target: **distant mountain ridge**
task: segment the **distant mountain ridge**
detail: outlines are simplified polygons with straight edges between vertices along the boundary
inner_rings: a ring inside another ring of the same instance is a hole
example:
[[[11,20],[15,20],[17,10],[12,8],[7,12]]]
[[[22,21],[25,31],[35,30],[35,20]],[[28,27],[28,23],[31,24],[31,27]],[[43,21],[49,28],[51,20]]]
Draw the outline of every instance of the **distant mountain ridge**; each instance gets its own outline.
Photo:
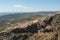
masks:
[[[59,12],[60,11],[43,11],[39,12],[31,12],[19,13],[10,13],[12,12],[8,13],[1,13],[5,15],[1,16],[0,15],[0,19],[7,19],[10,18],[8,19],[13,18],[17,18],[25,16],[27,16],[31,15],[29,16],[34,15],[41,15],[52,14]],[[7,14],[7,15],[6,16],[6,14]]]

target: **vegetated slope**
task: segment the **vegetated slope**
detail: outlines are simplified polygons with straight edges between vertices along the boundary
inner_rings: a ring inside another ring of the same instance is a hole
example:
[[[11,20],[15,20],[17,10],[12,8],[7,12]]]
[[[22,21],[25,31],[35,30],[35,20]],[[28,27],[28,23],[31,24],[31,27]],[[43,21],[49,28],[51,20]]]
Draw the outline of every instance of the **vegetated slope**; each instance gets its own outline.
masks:
[[[58,12],[48,11],[50,12],[45,11],[47,12],[32,12],[28,13],[30,12],[26,13],[18,13],[14,14],[14,12],[12,15],[12,13],[8,15],[0,16],[0,27],[5,27],[7,25],[11,26],[9,25],[12,24],[20,22],[19,23],[21,22],[30,21],[36,18],[40,18],[38,17],[42,18],[42,15],[45,16],[48,14],[52,14],[53,12],[53,14]],[[43,17],[43,19],[44,19],[44,18]],[[3,25],[2,26],[2,24],[3,24]]]
[[[22,14],[16,13],[18,14],[13,14],[1,16],[0,19],[0,31],[4,30],[6,28],[11,27],[20,26],[25,23],[26,24],[27,24],[34,20],[35,19],[39,19],[45,16],[42,16],[39,12],[38,14],[36,13],[20,13]]]
[[[5,29],[6,31],[5,32],[2,32],[0,33],[0,40],[59,40],[60,39],[60,30],[59,30],[60,29],[60,19],[59,18],[60,18],[60,14],[53,14],[53,16],[50,15],[49,16],[47,15],[47,17],[46,16],[40,18],[36,17],[34,18],[33,22],[29,21],[27,21],[32,23],[28,23],[28,25],[23,24],[25,25],[24,28],[20,28],[20,26],[18,27],[15,24],[16,28],[13,29],[8,29],[8,31],[6,30],[7,28]],[[34,20],[37,20],[37,21],[34,21]],[[12,26],[11,28],[13,28]],[[37,18],[35,19],[35,18]],[[38,20],[37,20],[38,19]],[[26,27],[25,27],[26,26]],[[4,30],[3,31],[4,31]]]

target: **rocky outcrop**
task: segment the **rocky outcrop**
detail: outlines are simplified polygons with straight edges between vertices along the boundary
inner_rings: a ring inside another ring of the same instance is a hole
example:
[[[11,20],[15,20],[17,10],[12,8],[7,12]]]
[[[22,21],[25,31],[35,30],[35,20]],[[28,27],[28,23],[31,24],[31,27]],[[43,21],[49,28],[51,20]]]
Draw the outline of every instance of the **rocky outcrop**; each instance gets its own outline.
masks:
[[[53,19],[51,23],[52,27],[53,27],[57,30],[60,26],[60,14],[57,14],[53,16]]]

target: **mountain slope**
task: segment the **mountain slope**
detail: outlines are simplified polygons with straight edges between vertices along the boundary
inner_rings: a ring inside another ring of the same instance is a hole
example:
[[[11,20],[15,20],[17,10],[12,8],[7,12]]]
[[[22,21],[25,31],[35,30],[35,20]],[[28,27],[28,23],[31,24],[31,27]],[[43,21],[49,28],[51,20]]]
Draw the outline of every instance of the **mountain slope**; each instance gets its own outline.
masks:
[[[0,40],[59,40],[60,39],[60,13],[59,14],[53,14],[54,15],[50,14],[46,16],[46,15],[45,16],[40,16],[40,15],[38,16],[38,15],[32,16],[30,17],[30,16],[24,17],[25,18],[25,21],[22,19],[23,21],[22,22],[21,21],[20,22],[18,21],[13,23],[13,24],[10,24],[10,26],[8,26],[6,25],[6,27],[5,26],[3,30],[0,31]],[[31,21],[30,18],[34,18]],[[9,18],[10,22],[11,22],[12,19],[11,20]],[[17,20],[17,19],[15,19],[12,21],[13,22],[14,20]],[[19,20],[22,20],[18,18]],[[28,18],[26,19],[26,18]],[[28,19],[28,20],[27,19]],[[30,21],[29,20],[30,20]],[[4,21],[3,22],[4,22]],[[6,21],[7,22],[7,21]],[[17,22],[18,22],[18,23]],[[9,24],[9,23],[8,23]],[[21,24],[21,25],[20,25]]]

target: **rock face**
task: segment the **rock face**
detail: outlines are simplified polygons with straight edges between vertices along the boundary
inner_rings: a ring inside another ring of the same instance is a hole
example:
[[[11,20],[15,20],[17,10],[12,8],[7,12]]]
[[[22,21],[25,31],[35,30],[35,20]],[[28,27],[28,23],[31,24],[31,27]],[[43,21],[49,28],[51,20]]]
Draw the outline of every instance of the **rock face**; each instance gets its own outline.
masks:
[[[8,32],[2,32],[2,33],[0,33],[0,40],[58,40],[58,32],[56,32],[54,29],[56,29],[58,31],[58,27],[60,27],[60,19],[59,19],[60,18],[60,14],[58,14],[48,18],[47,20],[45,19],[44,21],[38,21],[39,22],[33,23],[30,25],[27,26],[27,27],[24,28],[16,28],[11,30],[11,31]],[[56,29],[57,28],[57,29]]]

